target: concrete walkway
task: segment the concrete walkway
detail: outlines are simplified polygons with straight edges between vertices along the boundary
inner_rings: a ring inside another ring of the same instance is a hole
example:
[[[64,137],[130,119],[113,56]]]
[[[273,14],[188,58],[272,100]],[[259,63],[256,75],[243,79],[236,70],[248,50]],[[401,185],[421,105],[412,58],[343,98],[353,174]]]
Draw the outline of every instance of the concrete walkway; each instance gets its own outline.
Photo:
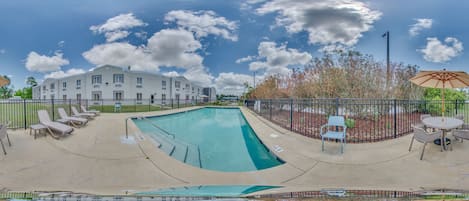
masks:
[[[320,140],[308,138],[288,131],[273,124],[244,108],[243,113],[261,140],[272,150],[276,147],[280,147],[284,150],[275,154],[287,162],[283,165],[259,171],[236,173],[219,172],[192,167],[171,158],[155,147],[154,142],[140,132],[133,123],[129,122],[130,140],[125,140],[125,118],[132,116],[149,116],[189,110],[195,108],[185,108],[179,110],[142,113],[103,114],[90,122],[86,127],[77,129],[69,136],[60,140],[55,140],[49,136],[34,140],[24,129],[8,130],[13,146],[7,148],[8,156],[0,155],[0,189],[7,189],[17,191],[68,191],[98,194],[122,194],[168,187],[223,184],[228,185],[278,185],[286,188],[268,190],[268,192],[281,192],[311,190],[318,190],[328,188],[399,190],[419,190],[445,188],[469,190],[469,142],[453,144],[453,151],[440,152],[438,145],[427,145],[423,161],[418,160],[422,144],[414,143],[413,151],[407,152],[411,135],[388,141],[366,144],[347,144],[344,155],[339,154],[339,145],[335,143],[326,143],[326,151],[321,153]]]

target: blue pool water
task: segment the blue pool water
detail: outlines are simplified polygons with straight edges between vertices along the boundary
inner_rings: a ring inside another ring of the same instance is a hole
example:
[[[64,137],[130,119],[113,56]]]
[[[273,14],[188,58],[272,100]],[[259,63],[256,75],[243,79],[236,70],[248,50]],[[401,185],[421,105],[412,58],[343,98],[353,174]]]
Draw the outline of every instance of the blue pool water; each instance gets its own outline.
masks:
[[[238,108],[203,108],[186,112],[154,117],[149,117],[148,120],[132,119],[142,132],[146,133],[157,141],[163,144],[160,148],[176,159],[183,161],[194,166],[212,170],[232,172],[239,172],[267,169],[284,163],[273,155],[260,141]],[[159,127],[167,132],[166,134],[160,130],[151,125],[151,123]],[[171,135],[175,136],[175,140]]]
[[[279,186],[259,186],[237,185],[220,185],[218,186],[197,186],[183,187],[163,189],[154,191],[135,193],[138,195],[149,195],[172,196],[207,196],[228,197],[235,197],[244,195],[264,190],[275,188],[279,188]]]

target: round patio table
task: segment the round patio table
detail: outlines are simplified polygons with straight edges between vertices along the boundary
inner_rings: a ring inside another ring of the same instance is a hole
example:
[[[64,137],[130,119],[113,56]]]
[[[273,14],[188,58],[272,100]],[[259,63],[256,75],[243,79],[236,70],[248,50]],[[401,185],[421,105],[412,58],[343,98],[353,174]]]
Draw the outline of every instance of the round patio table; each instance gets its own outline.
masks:
[[[459,127],[464,123],[463,121],[455,118],[447,117],[429,117],[422,120],[422,123],[428,127],[433,128],[442,129],[443,133],[440,143],[443,143],[443,147],[446,151],[446,139],[445,137],[446,133],[452,129]]]

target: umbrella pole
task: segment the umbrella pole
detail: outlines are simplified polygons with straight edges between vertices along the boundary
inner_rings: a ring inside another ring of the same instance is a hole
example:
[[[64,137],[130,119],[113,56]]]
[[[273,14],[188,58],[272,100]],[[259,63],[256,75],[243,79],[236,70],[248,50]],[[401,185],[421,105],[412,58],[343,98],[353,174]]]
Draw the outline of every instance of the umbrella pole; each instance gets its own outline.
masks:
[[[445,114],[445,104],[444,100],[445,96],[445,84],[443,81],[442,96],[442,115],[444,119],[445,115],[444,112]]]

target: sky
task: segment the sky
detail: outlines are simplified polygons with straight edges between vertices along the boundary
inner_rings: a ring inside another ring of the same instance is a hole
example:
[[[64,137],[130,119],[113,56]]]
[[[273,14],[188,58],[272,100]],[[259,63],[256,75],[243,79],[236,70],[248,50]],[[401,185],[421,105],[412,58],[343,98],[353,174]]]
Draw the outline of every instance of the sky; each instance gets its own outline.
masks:
[[[25,79],[31,75],[39,81],[49,78],[57,78],[85,72],[100,65],[108,64],[172,76],[183,76],[200,85],[216,87],[219,93],[239,94],[244,91],[244,82],[253,85],[254,71],[257,83],[264,77],[277,74],[288,75],[292,68],[300,68],[326,52],[336,49],[356,50],[373,56],[378,61],[386,61],[386,40],[382,36],[386,31],[390,31],[390,51],[391,61],[420,66],[421,71],[440,69],[469,71],[469,58],[465,53],[465,48],[469,41],[469,19],[466,14],[469,9],[469,1],[447,0],[393,0],[371,1],[345,0],[245,0],[238,1],[203,0],[119,0],[86,0],[74,1],[52,0],[2,0],[0,6],[0,74],[9,76],[16,90],[26,86]]]

